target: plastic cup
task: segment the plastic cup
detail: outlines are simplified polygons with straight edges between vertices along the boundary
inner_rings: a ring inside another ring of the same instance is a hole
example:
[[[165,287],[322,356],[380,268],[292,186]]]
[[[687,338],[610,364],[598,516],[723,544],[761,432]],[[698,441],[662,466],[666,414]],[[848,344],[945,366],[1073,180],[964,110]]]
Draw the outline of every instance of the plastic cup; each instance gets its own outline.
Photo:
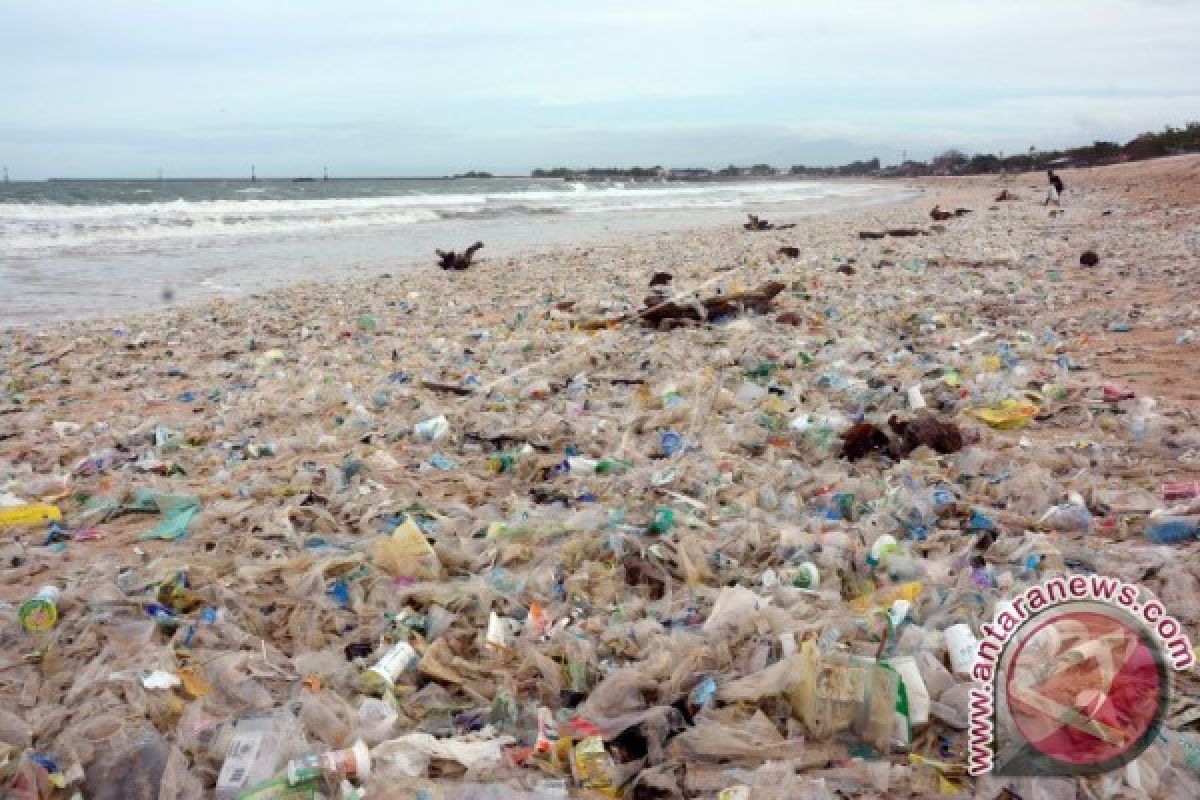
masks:
[[[49,585],[41,588],[34,597],[22,603],[18,610],[18,615],[23,628],[28,632],[34,633],[47,632],[55,627],[58,617],[57,601],[61,591],[55,586]]]
[[[371,667],[366,670],[363,675],[363,684],[369,694],[380,694],[393,687],[400,675],[417,663],[419,657],[415,650],[406,642],[400,642],[392,647]]]
[[[945,629],[945,639],[950,658],[953,672],[961,676],[970,675],[977,655],[978,642],[969,625],[960,623]]]
[[[486,631],[486,641],[488,645],[497,648],[506,649],[510,646],[511,630],[508,620],[498,615],[494,612],[491,612],[489,618]]]

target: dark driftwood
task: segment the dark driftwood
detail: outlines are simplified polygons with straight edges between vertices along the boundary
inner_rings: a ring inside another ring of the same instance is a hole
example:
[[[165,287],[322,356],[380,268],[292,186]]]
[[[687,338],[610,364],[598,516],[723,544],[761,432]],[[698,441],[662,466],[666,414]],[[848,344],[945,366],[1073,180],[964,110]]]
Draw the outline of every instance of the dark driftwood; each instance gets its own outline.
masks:
[[[474,390],[469,388],[465,387],[422,380],[421,384],[423,388],[441,392],[449,393],[461,396],[469,396],[474,394]]]
[[[673,301],[659,302],[657,298],[647,298],[647,307],[636,315],[644,325],[649,327],[672,328],[688,322],[706,322],[718,318],[737,314],[750,310],[760,314],[767,314],[774,298],[787,287],[783,282],[773,281],[752,290],[710,297],[694,303],[680,304]]]
[[[763,315],[769,312],[774,298],[787,287],[783,282],[772,281],[752,290],[716,296],[683,304],[664,300],[661,295],[653,295],[645,298],[645,308],[635,313],[612,318],[587,320],[578,324],[577,328],[585,330],[609,329],[630,321],[640,320],[644,326],[669,329],[691,322],[705,322],[751,310]]]
[[[754,231],[777,230],[791,229],[796,227],[794,223],[777,225],[759,217],[754,214],[747,214],[749,221],[743,224],[743,229]]]
[[[673,275],[666,272],[655,272],[651,278],[649,285],[650,287],[661,286],[670,284],[673,279]]]
[[[483,242],[476,242],[465,250],[462,254],[451,251],[434,250],[439,258],[439,265],[441,269],[448,270],[465,270],[469,268],[473,257],[476,252],[484,247]]]
[[[913,228],[896,228],[883,231],[862,231],[858,232],[858,237],[863,240],[874,239],[881,239],[887,236],[896,237],[909,237],[921,235],[929,235],[929,231]]]
[[[935,221],[944,221],[956,217],[961,217],[966,215],[972,213],[972,209],[961,208],[957,208],[953,211],[945,211],[940,209],[940,206],[936,205],[930,212],[930,217]]]
[[[784,246],[779,248],[778,252],[779,254],[789,258],[798,258],[800,254],[799,248],[794,246]]]

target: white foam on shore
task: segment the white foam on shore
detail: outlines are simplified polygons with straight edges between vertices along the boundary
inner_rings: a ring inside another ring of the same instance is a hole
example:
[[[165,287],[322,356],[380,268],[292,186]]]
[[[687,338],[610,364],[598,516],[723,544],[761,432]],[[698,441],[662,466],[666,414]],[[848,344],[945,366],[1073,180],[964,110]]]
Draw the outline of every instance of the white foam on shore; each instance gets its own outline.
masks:
[[[877,186],[836,183],[778,181],[753,183],[615,185],[564,184],[562,188],[470,193],[414,193],[385,196],[312,199],[265,199],[254,187],[236,190],[239,199],[83,205],[0,203],[0,254],[28,258],[85,251],[91,254],[146,253],[160,248],[165,251],[204,246],[232,239],[324,235],[364,228],[396,228],[447,219],[522,217],[567,214],[611,214],[692,209],[760,208],[783,204],[818,203],[825,199],[866,197],[882,191]]]

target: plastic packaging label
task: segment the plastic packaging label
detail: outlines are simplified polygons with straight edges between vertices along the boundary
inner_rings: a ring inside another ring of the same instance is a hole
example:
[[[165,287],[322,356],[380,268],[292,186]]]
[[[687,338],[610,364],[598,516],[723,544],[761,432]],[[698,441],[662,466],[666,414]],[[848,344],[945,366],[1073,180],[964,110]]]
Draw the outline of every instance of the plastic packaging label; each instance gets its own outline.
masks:
[[[225,761],[219,774],[216,786],[217,792],[238,792],[249,784],[254,772],[253,768],[257,760],[265,736],[258,732],[236,733],[230,744]]]

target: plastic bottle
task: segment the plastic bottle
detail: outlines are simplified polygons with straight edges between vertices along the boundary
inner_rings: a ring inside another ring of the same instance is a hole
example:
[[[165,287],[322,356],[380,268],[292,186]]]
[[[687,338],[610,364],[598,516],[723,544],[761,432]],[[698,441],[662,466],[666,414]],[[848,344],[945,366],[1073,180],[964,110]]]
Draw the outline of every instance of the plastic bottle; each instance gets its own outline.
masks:
[[[1200,516],[1188,517],[1164,517],[1154,518],[1147,526],[1145,530],[1145,537],[1154,544],[1167,545],[1178,544],[1200,538]]]
[[[306,755],[289,761],[287,765],[287,778],[289,785],[294,786],[307,781],[320,778],[327,774],[359,782],[365,781],[370,774],[371,760],[369,750],[360,739],[350,748]]]
[[[1068,502],[1051,508],[1041,517],[1041,522],[1052,530],[1065,531],[1078,531],[1085,532],[1089,530],[1091,521],[1091,515],[1081,495],[1076,492],[1071,492],[1068,497]]]

